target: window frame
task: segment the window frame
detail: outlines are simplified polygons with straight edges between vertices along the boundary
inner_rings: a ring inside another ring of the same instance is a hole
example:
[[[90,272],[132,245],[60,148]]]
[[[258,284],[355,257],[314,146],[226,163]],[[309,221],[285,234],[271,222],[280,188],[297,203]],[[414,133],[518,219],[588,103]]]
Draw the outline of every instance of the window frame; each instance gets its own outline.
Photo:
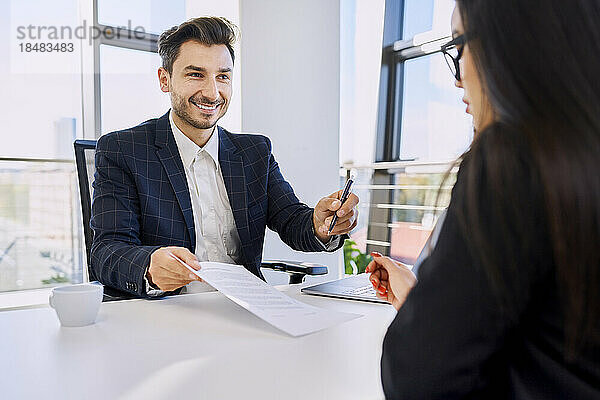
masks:
[[[371,182],[372,186],[389,187],[397,187],[395,175],[399,173],[406,173],[411,167],[444,165],[447,161],[437,160],[421,161],[414,159],[401,159],[402,119],[404,95],[405,62],[441,52],[441,47],[453,39],[448,33],[432,30],[420,32],[409,38],[403,38],[404,23],[406,8],[406,0],[385,0],[384,28],[383,32],[382,51],[376,136],[375,161]],[[381,207],[377,205],[386,204],[396,204],[396,190],[371,190],[366,252],[376,251],[390,255],[392,235],[393,207]]]
[[[416,34],[411,38],[403,39],[404,20],[406,5],[405,0],[385,0],[385,9],[382,60],[381,66],[375,158],[375,162],[412,161],[416,159],[400,159],[400,153],[404,88],[404,66],[406,61],[431,55],[437,53],[441,53],[441,47],[452,39],[451,35],[433,30],[426,31]]]
[[[83,71],[90,71],[83,76],[83,130],[85,138],[98,138],[102,135],[101,84],[100,46],[105,45],[120,48],[143,51],[153,53],[158,53],[158,41],[159,35],[147,32],[135,31],[112,25],[100,24],[98,20],[98,0],[92,0],[86,9],[86,0],[81,1],[83,19],[91,19],[95,27],[103,32],[110,29],[114,32],[118,30],[120,37],[106,37],[102,35],[94,39],[88,54],[82,54]]]

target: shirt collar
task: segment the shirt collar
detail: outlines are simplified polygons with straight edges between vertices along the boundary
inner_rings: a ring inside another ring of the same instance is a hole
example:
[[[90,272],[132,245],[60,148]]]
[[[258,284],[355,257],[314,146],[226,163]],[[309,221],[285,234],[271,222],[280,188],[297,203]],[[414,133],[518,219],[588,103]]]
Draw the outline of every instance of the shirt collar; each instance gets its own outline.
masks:
[[[183,163],[186,167],[191,167],[192,163],[199,152],[204,151],[211,157],[217,169],[219,169],[218,154],[219,147],[218,132],[218,127],[215,125],[213,133],[206,144],[202,147],[199,146],[186,136],[175,124],[172,115],[172,109],[169,115],[169,119],[172,131]]]

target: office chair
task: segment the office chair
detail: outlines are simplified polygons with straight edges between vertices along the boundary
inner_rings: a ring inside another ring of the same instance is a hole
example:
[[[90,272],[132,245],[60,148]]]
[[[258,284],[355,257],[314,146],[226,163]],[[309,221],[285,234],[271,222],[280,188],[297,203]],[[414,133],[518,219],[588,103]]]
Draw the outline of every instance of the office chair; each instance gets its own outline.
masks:
[[[93,231],[90,226],[91,212],[92,184],[95,171],[95,163],[94,159],[96,144],[96,140],[91,140],[77,139],[74,143],[75,156],[77,171],[83,223],[86,252],[86,262],[89,281],[96,281],[98,278],[90,267],[91,255],[91,249],[93,238]],[[302,283],[307,275],[315,276],[327,274],[328,268],[324,265],[291,261],[275,260],[266,260],[261,263],[261,268],[265,268],[289,274],[289,284],[293,284]],[[128,293],[112,288],[105,286],[103,301],[109,301],[127,299],[136,297]]]

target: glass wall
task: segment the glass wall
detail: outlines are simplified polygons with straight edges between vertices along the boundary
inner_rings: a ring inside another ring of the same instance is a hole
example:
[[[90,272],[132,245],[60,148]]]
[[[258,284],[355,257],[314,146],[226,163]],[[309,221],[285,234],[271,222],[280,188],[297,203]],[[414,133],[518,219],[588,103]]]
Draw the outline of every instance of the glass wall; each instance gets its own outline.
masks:
[[[0,291],[9,291],[44,287],[71,282],[82,282],[84,264],[80,231],[81,221],[78,205],[77,183],[73,163],[61,161],[0,161]]]
[[[3,55],[0,59],[0,73],[3,78],[3,87],[0,91],[0,134],[1,140],[0,157],[67,158],[72,158],[72,143],[75,137],[82,135],[81,72],[81,40],[68,39],[69,30],[62,30],[66,40],[52,39],[53,27],[57,36],[61,36],[61,27],[66,26],[72,29],[78,25],[78,0],[58,0],[53,2],[37,1],[0,1],[0,50]]]
[[[73,158],[73,139],[82,136],[82,78],[81,51],[83,41],[74,37],[74,31],[79,25],[79,4],[77,0],[50,1],[0,1],[0,50],[4,56],[0,58],[0,73],[3,77],[3,88],[0,92],[0,178],[0,292],[46,287],[67,282],[82,282],[83,268],[79,238],[79,212]]]
[[[152,0],[117,1],[111,0],[9,0],[0,2],[0,50],[5,56],[0,58],[0,73],[5,80],[0,95],[0,237],[0,292],[50,287],[61,284],[81,282],[86,279],[82,223],[73,149],[74,138],[95,138],[103,133],[136,125],[145,120],[162,115],[170,107],[169,96],[160,91],[156,71],[160,64],[156,50],[157,34],[186,19],[184,0],[171,1],[166,8],[163,2]]]

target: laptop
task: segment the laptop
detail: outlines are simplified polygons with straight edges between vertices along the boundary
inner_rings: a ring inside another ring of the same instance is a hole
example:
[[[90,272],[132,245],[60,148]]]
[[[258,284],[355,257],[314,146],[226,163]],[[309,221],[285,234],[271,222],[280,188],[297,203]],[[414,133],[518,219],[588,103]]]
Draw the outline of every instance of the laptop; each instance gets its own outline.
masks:
[[[312,295],[364,301],[388,304],[386,300],[378,298],[369,279],[369,274],[364,273],[337,280],[302,288],[301,292]],[[435,245],[439,236],[440,230],[446,215],[446,210],[440,216],[436,225],[430,236],[423,247],[412,270],[416,274],[421,263],[429,255],[431,250]]]
[[[369,274],[363,273],[364,274],[354,275],[342,279],[319,284],[307,287],[301,289],[301,292],[312,295],[366,301],[380,303],[386,303],[388,302],[377,297],[372,285],[369,280]]]

